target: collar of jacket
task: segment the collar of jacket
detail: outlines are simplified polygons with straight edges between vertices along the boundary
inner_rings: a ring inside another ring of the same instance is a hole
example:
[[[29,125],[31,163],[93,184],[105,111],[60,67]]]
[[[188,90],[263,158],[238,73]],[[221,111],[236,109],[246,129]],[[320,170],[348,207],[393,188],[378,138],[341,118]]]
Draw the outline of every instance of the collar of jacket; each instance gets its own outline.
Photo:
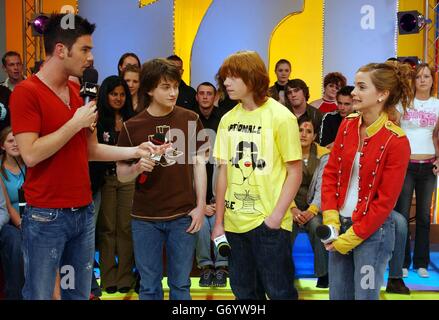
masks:
[[[388,121],[388,117],[387,113],[383,112],[379,115],[379,116],[377,120],[374,121],[371,125],[366,128],[366,133],[367,137],[370,137],[376,134],[381,128],[385,126],[386,122]],[[362,123],[362,117],[360,117],[359,124],[360,127]]]

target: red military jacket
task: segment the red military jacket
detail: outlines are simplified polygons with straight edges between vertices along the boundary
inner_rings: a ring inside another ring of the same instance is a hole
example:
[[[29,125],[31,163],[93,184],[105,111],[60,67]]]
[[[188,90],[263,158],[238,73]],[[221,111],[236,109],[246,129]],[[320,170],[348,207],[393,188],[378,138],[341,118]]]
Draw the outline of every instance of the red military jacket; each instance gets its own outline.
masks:
[[[356,207],[352,215],[353,226],[333,242],[335,249],[341,253],[345,254],[357,246],[373,234],[383,224],[390,214],[396,203],[402,188],[410,156],[410,149],[409,142],[402,129],[389,120],[386,113],[382,113],[378,119],[366,129],[366,137],[360,151],[358,199]],[[323,173],[322,192],[322,207],[324,223],[340,228],[339,211],[344,205],[351,178],[351,174],[356,153],[359,149],[361,116],[357,114],[351,114],[341,123],[330,157]]]

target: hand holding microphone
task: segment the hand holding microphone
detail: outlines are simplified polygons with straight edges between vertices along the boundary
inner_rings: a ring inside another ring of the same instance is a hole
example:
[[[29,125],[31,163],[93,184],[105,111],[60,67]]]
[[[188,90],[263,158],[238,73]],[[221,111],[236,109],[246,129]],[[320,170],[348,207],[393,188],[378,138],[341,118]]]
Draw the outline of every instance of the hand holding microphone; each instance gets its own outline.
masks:
[[[231,248],[229,243],[228,242],[226,237],[225,234],[224,234],[214,238],[214,242],[215,246],[217,249],[219,254],[224,257],[228,257],[229,256],[231,252]]]
[[[77,109],[71,120],[74,124],[78,131],[83,128],[88,128],[92,131],[93,131],[96,124],[97,110],[95,109],[97,109],[96,105],[94,101],[92,101]]]
[[[326,244],[330,244],[338,238],[338,232],[336,228],[334,226],[330,225],[321,225],[316,228],[316,233],[317,237],[321,239],[322,243]]]
[[[89,103],[97,98],[98,88],[98,74],[97,70],[92,67],[88,67],[90,68],[85,69],[83,74],[82,81],[82,86],[80,92],[80,94],[84,101],[85,105],[77,110],[84,108],[89,108],[89,113],[94,114],[94,118],[92,117],[93,122],[89,124],[85,127],[89,127],[90,131],[94,132],[96,125],[97,119],[95,103]]]

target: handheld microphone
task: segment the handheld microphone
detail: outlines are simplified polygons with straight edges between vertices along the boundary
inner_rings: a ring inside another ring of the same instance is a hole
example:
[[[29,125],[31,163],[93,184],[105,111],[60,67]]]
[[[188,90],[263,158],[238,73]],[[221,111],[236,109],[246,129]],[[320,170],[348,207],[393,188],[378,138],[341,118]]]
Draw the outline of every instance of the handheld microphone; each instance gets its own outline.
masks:
[[[97,70],[92,67],[89,67],[84,70],[82,81],[82,86],[80,92],[81,97],[84,99],[85,104],[89,103],[90,101],[91,100],[96,98],[97,97],[98,89],[98,84],[97,86],[98,78],[98,74]]]
[[[228,257],[230,255],[231,251],[231,249],[230,244],[229,244],[225,235],[222,235],[214,239],[214,243],[217,249],[219,254],[224,257]]]
[[[155,145],[162,145],[166,143],[166,138],[164,134],[160,133],[156,133],[151,139],[150,141]],[[147,173],[143,172],[139,177],[138,183],[140,184],[144,184],[146,181],[148,177]],[[151,160],[157,161],[161,161],[160,160],[162,156],[161,154],[155,154],[151,155]]]
[[[316,228],[316,233],[317,237],[321,239],[321,241],[325,244],[330,243],[337,239],[338,237],[338,233],[336,229],[331,225],[321,225]]]

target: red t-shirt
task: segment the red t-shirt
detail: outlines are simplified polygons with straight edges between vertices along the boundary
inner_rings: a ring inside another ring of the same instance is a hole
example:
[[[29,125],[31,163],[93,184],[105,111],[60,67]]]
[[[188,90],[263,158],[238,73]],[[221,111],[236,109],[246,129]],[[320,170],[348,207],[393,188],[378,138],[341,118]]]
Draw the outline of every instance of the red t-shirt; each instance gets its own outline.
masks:
[[[28,205],[44,208],[68,208],[88,205],[92,200],[88,167],[87,132],[84,128],[74,136],[55,154],[31,168],[27,169],[25,182],[23,187]],[[11,120],[14,136],[20,133],[33,132],[38,133],[40,137],[45,136],[56,131],[72,118],[76,110],[83,105],[83,101],[79,94],[79,86],[72,82],[68,83],[70,95],[70,110],[37,76],[32,76],[15,87],[10,99]]]
[[[322,101],[318,109],[324,114],[330,112],[336,111],[337,109],[337,103],[334,101],[329,101],[322,99]]]

